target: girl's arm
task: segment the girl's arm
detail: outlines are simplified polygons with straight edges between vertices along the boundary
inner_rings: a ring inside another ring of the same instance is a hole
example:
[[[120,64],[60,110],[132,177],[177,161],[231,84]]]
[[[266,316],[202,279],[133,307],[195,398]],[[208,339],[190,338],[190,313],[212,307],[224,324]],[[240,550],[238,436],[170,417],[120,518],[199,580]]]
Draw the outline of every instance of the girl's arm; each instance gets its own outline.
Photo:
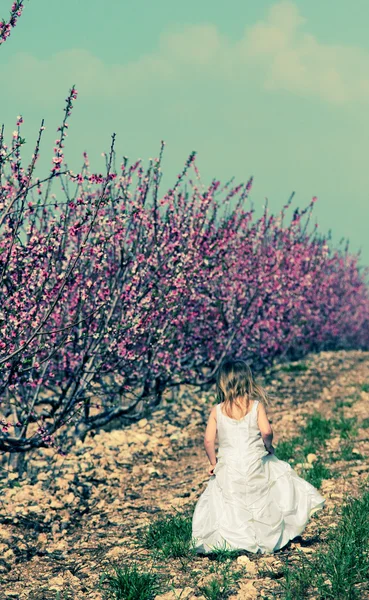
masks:
[[[266,414],[265,408],[263,404],[259,401],[257,409],[258,419],[258,424],[264,444],[267,450],[269,451],[273,449],[272,443],[273,437],[273,431],[270,423]]]
[[[214,406],[211,411],[209,417],[206,428],[204,436],[204,444],[205,450],[209,460],[211,466],[215,466],[216,462],[215,444],[217,423],[216,418],[216,407]]]

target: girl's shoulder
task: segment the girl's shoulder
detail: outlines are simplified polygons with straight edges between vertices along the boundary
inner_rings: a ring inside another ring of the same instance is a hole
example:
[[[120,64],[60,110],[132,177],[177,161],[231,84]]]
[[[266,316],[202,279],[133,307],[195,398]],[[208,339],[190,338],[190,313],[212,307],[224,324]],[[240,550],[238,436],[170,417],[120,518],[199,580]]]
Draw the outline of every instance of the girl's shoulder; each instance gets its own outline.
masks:
[[[250,408],[249,410],[244,416],[252,412],[256,409],[257,411],[257,406],[259,402],[259,400],[255,400],[250,400]],[[222,414],[226,416],[227,416],[222,409],[222,407],[224,404],[224,402],[220,402],[213,407],[215,410],[215,415],[218,411]],[[237,417],[234,419],[237,420]]]

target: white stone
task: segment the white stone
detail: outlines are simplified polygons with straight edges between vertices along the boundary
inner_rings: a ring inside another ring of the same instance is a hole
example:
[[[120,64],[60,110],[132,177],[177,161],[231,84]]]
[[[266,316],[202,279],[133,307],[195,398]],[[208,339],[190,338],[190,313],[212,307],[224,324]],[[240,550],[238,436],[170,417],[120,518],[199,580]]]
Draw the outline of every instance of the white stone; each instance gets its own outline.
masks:
[[[253,575],[257,573],[258,569],[256,563],[252,561],[245,555],[240,555],[242,556],[237,557],[237,563],[242,565],[246,567],[247,573],[251,574]]]

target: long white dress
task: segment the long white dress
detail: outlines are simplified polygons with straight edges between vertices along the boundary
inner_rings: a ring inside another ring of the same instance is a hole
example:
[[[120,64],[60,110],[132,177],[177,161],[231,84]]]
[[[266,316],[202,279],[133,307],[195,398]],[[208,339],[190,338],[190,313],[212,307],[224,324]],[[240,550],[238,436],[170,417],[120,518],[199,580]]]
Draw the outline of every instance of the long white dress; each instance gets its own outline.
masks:
[[[254,553],[272,553],[286,545],[288,541],[301,534],[305,528],[309,519],[313,513],[323,508],[326,501],[316,488],[298,475],[287,462],[281,460],[266,451],[257,422],[257,409],[258,401],[254,400],[251,411],[239,421],[228,417],[221,410],[221,404],[216,405],[218,442],[217,463],[204,491],[197,501],[192,520],[192,540],[195,552],[203,554],[209,553],[216,548],[241,549]]]

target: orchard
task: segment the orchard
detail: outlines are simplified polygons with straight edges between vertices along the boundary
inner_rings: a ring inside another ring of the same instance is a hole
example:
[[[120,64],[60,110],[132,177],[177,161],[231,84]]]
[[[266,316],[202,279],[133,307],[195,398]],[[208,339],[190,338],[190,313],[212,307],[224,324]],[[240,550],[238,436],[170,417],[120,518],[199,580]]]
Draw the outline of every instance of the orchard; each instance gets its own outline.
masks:
[[[22,165],[21,115],[17,119],[17,128],[7,146],[3,126],[0,136],[0,450],[14,453],[52,444],[63,453],[63,436],[67,430],[83,440],[89,430],[100,428],[119,416],[128,424],[159,405],[164,391],[185,383],[201,387],[213,382],[218,365],[225,355],[246,358],[257,372],[278,360],[297,359],[312,351],[369,347],[369,298],[366,271],[359,266],[359,256],[349,253],[348,247],[333,249],[329,238],[310,225],[315,196],[304,210],[292,209],[293,194],[278,215],[269,214],[267,206],[259,219],[249,199],[253,180],[234,186],[214,179],[207,188],[202,184],[196,164],[196,153],[192,152],[172,188],[164,192],[160,188],[165,143],[146,169],[139,160],[130,165],[126,157],[117,164],[114,133],[104,174],[90,172],[87,153],[80,172],[74,173],[66,167],[63,148],[77,91],[74,85],[67,97],[63,121],[58,131],[49,173],[42,180],[34,176],[44,126],[42,122],[31,162],[26,169]],[[14,2],[9,22],[0,22],[0,39],[5,42],[22,11],[23,2]]]

